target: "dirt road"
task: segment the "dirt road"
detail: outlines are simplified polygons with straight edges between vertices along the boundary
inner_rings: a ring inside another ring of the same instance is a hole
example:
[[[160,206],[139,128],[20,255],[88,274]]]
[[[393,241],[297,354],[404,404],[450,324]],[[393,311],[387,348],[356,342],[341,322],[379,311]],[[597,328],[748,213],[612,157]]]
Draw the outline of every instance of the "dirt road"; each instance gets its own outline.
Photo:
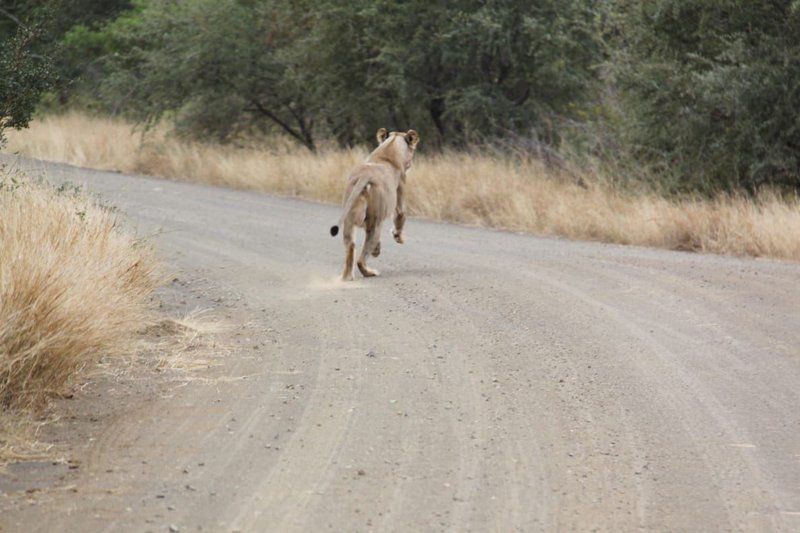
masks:
[[[40,501],[13,506],[0,515],[2,531],[237,531],[451,531],[800,530],[800,264],[727,258],[534,237],[411,220],[403,247],[384,235],[379,278],[343,285],[335,281],[342,265],[342,244],[327,233],[339,214],[334,207],[250,193],[48,165],[50,177],[83,183],[123,210],[169,259],[181,276],[203,276],[248,319],[253,343],[225,358],[214,379],[197,379],[108,423],[87,449],[74,490],[52,490]]]

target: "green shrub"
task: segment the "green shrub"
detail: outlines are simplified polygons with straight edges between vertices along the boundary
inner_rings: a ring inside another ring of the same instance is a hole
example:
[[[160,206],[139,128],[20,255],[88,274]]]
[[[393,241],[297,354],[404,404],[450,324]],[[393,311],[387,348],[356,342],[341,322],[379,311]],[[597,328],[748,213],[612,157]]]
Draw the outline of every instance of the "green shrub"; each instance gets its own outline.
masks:
[[[730,0],[655,0],[647,3],[622,0],[614,3],[611,13],[612,51],[610,67],[619,95],[622,139],[639,161],[654,166],[660,179],[672,190],[756,189],[766,184],[796,187],[800,186],[800,9],[798,0],[766,2],[745,2]]]
[[[53,81],[52,62],[43,50],[37,48],[41,41],[42,31],[38,21],[32,16],[22,18],[4,10],[0,17],[7,17],[0,30],[0,146],[4,143],[3,129],[8,128],[20,129],[27,126],[42,93],[51,87]]]

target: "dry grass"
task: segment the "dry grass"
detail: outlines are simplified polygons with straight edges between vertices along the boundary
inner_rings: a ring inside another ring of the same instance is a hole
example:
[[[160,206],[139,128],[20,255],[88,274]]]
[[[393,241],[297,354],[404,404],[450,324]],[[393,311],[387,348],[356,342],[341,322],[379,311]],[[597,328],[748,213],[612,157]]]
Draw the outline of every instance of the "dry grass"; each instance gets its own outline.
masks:
[[[49,421],[34,420],[23,412],[16,411],[0,414],[0,473],[6,463],[21,461],[43,459],[47,457],[52,445],[39,440],[38,436],[39,430]]]
[[[158,355],[150,360],[151,365],[158,371],[171,370],[186,371],[181,378],[188,381],[199,379],[195,376],[190,376],[188,372],[212,367],[219,364],[220,359],[230,353],[230,347],[218,340],[218,336],[227,332],[228,326],[212,314],[210,309],[196,309],[180,317],[164,317],[160,320],[151,324],[141,332],[147,351]]]
[[[611,188],[599,173],[582,170],[582,186],[576,185],[575,171],[554,171],[533,160],[516,160],[485,156],[453,153],[418,158],[410,178],[409,211],[414,215],[450,221],[580,239],[727,254],[800,260],[800,203],[797,198],[787,199],[768,193],[756,199],[723,195],[713,200],[671,200],[650,194],[635,194]],[[143,137],[124,122],[71,114],[42,118],[26,131],[10,134],[9,149],[31,157],[67,162],[78,165],[256,190],[339,203],[347,170],[367,155],[364,150],[326,150],[314,156],[303,149],[281,144],[240,148],[181,142],[161,128]]]
[[[125,351],[148,315],[148,300],[157,283],[156,260],[149,249],[119,227],[114,214],[78,192],[61,191],[0,173],[0,335],[0,409],[36,407],[49,396],[62,391],[72,375],[104,354]]]

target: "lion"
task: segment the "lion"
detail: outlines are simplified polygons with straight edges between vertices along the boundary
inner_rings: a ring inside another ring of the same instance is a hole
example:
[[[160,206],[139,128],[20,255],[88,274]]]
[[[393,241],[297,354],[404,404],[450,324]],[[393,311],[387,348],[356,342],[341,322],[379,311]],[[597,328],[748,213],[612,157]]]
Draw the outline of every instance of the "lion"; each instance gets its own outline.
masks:
[[[404,190],[405,182],[419,139],[417,132],[413,130],[405,132],[389,132],[384,128],[380,128],[376,135],[379,145],[369,156],[366,161],[353,169],[349,175],[347,188],[344,197],[343,213],[338,224],[330,228],[330,236],[336,236],[341,225],[345,249],[345,263],[342,277],[343,281],[352,281],[355,252],[354,232],[356,226],[365,228],[366,236],[357,264],[359,270],[364,277],[371,277],[379,275],[378,271],[368,268],[366,262],[368,254],[378,258],[381,250],[380,235],[383,221],[394,213],[394,227],[392,234],[395,241],[400,244],[404,243],[403,229],[405,224],[404,199]]]

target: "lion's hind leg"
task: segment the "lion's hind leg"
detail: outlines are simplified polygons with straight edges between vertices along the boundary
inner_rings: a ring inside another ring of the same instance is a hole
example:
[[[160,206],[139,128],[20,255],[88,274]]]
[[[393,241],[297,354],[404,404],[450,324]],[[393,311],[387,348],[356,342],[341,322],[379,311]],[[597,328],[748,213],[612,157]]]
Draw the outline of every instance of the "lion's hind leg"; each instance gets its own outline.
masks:
[[[343,281],[353,281],[353,271],[355,255],[355,245],[354,238],[355,228],[351,220],[346,220],[344,225],[343,238],[345,249],[345,263],[342,278]]]
[[[381,223],[377,222],[373,219],[366,220],[366,236],[364,244],[362,247],[359,259],[357,265],[361,273],[365,277],[372,277],[380,275],[378,271],[368,268],[366,264],[366,259],[368,254],[372,254],[377,257],[376,250],[380,253],[380,237]]]

